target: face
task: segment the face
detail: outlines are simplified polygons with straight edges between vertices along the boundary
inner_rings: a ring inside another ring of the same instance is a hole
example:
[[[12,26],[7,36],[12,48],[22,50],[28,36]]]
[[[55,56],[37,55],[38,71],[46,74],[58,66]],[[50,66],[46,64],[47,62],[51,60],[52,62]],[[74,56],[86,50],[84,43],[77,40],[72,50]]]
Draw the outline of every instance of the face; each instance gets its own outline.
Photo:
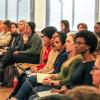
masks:
[[[31,34],[31,29],[29,25],[26,25],[26,26],[23,31],[24,32],[20,34],[22,34],[30,36]]]
[[[100,25],[96,24],[94,27],[94,31],[96,34],[100,34]]]
[[[79,25],[78,32],[83,31],[85,30],[83,26],[81,25]]]
[[[1,19],[0,21],[0,29],[4,28],[5,26],[3,21]]]
[[[50,44],[50,39],[46,36],[44,34],[43,39],[43,44],[46,46]]]
[[[11,33],[13,33],[17,31],[17,27],[13,24],[11,26]]]
[[[51,43],[53,46],[55,38],[58,36],[58,33],[54,33],[52,36]]]
[[[30,26],[28,25],[26,26],[27,30],[27,33],[31,35],[32,34],[32,30]]]
[[[91,72],[91,73],[93,80],[93,84],[97,86],[99,86],[100,84],[100,58],[96,58],[98,59],[96,60],[94,68]]]
[[[68,35],[66,41],[66,45],[65,43],[66,47],[66,50],[68,53],[73,51],[74,49],[75,51],[75,44],[72,36],[70,35]]]
[[[25,23],[20,21],[18,25],[18,29],[19,31],[23,31],[24,30],[26,26]]]
[[[57,51],[61,51],[63,47],[62,43],[61,42],[59,37],[56,37],[54,41],[54,49]]]
[[[61,29],[61,31],[65,31],[65,26],[62,22],[60,25]]]
[[[89,47],[86,43],[84,38],[80,37],[78,37],[75,42],[76,43],[75,48],[76,53],[78,53],[79,55],[79,53],[83,54],[87,52],[89,49]]]

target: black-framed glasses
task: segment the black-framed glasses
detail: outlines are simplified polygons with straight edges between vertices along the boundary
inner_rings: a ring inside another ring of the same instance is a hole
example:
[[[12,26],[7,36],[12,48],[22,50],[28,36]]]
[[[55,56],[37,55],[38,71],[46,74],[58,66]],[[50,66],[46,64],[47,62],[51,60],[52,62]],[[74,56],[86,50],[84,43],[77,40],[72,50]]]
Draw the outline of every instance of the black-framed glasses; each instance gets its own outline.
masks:
[[[85,43],[79,42],[75,42],[76,45],[87,44]]]

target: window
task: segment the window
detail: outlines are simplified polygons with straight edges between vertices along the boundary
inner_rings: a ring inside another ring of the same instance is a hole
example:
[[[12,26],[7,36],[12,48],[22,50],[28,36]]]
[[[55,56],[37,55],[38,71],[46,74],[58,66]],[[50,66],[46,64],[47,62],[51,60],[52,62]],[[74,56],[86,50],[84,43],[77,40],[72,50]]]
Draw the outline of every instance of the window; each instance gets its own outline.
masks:
[[[33,20],[34,20],[34,6],[35,2],[34,4],[35,0],[1,0],[0,7],[0,19],[4,19],[3,20],[9,19],[13,21],[17,21],[21,19],[29,21],[30,19],[30,21]]]
[[[94,25],[96,20],[96,12],[98,12],[96,8],[97,6],[97,1],[99,0],[81,0],[83,1],[79,0],[47,0],[47,3],[48,4],[49,1],[50,3],[49,2],[50,5],[46,5],[50,7],[47,7],[47,12],[50,12],[47,15],[47,22],[50,22],[45,24],[50,25],[56,26],[60,31],[60,20],[63,19],[69,20],[71,30],[74,31],[78,30],[77,29],[77,24],[81,22],[86,23],[88,26],[89,30],[93,30]]]
[[[93,29],[95,22],[95,16],[96,18],[95,12],[96,4],[96,0],[85,0],[83,1],[79,0],[75,0],[74,9],[74,18],[73,29],[75,30],[78,23],[83,22],[87,24],[89,30],[93,30]]]
[[[6,7],[6,2],[5,1],[7,0],[1,0],[0,3],[0,19],[5,19],[6,12],[6,8],[5,5]]]
[[[61,1],[63,0],[48,0],[50,1],[46,0],[48,1],[47,4],[47,10],[48,8],[47,12],[48,13],[47,15],[47,20],[46,25],[49,25],[56,26],[58,29],[60,25],[58,24],[59,22],[62,18],[62,5]],[[50,12],[49,14],[48,12]],[[48,20],[48,18],[49,18],[49,19]],[[48,10],[49,10],[49,11],[48,11]]]
[[[7,9],[7,19],[9,19],[13,21],[16,21],[17,19],[17,0],[15,0],[13,3],[13,0],[8,0],[8,2],[7,6],[8,4]]]

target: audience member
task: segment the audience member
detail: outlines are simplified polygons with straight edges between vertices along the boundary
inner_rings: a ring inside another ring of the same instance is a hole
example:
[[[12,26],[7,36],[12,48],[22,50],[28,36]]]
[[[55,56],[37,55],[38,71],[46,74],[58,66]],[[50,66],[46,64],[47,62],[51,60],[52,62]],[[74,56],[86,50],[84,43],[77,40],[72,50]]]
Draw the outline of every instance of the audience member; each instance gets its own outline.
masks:
[[[1,48],[9,46],[11,40],[11,36],[10,32],[6,32],[6,27],[4,23],[6,23],[2,20],[0,20],[0,48]]]
[[[5,20],[4,22],[5,26],[5,30],[6,34],[7,32],[11,32],[10,25],[11,25],[11,21],[10,20]]]
[[[78,32],[83,31],[88,29],[87,25],[84,23],[79,23],[77,26],[77,30]]]
[[[43,41],[43,46],[41,52],[41,60],[39,65],[35,67],[33,65],[33,69],[30,69],[34,71],[32,72],[37,72],[42,69],[43,69],[46,63],[47,63],[48,57],[49,54],[52,49],[53,49],[52,44],[52,35],[58,30],[54,27],[52,26],[48,26],[50,27],[47,27],[42,30],[43,38],[42,37]]]
[[[97,22],[94,27],[94,31],[98,39],[98,45],[96,51],[95,50],[95,55],[100,55],[100,22]]]
[[[70,33],[70,28],[69,21],[67,20],[61,20],[60,24],[61,30],[61,31],[66,33],[66,35],[69,31]]]

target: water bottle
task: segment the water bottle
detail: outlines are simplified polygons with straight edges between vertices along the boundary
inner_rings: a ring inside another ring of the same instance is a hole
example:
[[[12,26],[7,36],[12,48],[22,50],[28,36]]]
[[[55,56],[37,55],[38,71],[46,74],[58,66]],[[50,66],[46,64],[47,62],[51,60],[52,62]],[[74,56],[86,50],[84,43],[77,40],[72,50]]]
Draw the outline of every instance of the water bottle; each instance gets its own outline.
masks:
[[[13,88],[16,88],[18,81],[17,76],[14,76],[13,83]]]

